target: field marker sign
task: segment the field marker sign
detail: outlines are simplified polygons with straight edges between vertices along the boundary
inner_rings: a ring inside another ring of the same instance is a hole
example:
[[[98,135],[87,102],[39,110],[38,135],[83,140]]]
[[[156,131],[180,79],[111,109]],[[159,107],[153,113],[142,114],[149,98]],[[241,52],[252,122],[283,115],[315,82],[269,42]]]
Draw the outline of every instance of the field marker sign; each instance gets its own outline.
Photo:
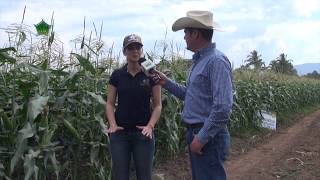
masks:
[[[261,125],[264,128],[270,129],[272,130],[276,130],[276,114],[271,112],[263,111],[261,111],[262,118]]]

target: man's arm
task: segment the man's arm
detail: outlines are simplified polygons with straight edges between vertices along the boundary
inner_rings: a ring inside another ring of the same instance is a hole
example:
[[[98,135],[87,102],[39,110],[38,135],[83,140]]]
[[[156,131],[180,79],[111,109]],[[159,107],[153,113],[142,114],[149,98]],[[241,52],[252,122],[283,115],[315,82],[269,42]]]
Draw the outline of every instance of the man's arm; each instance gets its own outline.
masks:
[[[170,79],[163,73],[157,70],[154,70],[154,73],[151,74],[151,77],[156,84],[158,84],[162,85],[162,87],[169,91],[169,92],[181,100],[183,100],[185,99],[186,91],[186,87],[179,84],[175,82]]]
[[[214,137],[218,131],[226,127],[229,121],[232,109],[233,102],[232,87],[232,71],[231,66],[229,62],[221,59],[218,59],[210,64],[210,72],[209,72],[211,84],[213,103],[209,117],[204,121],[204,125],[201,129],[198,134],[198,138],[201,144],[205,144],[208,141],[209,137]]]
[[[169,79],[168,79],[166,83],[163,87],[167,90],[172,94],[181,100],[183,100],[184,101],[186,93],[186,87],[179,84]]]

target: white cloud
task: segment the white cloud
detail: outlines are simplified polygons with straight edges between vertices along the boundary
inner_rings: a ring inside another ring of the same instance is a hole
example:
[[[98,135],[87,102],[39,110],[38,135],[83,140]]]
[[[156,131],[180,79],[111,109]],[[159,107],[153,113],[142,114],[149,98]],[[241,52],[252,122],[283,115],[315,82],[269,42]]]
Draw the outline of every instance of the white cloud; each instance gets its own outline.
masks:
[[[8,46],[7,41],[8,43],[8,37],[7,39],[8,36],[4,31],[0,29],[0,42],[4,42],[0,44],[0,48],[2,48],[2,44],[4,46]]]
[[[15,1],[7,0],[0,0],[0,26],[5,27],[11,23],[18,23],[21,21],[24,5],[27,4],[25,23],[30,25],[34,32],[33,24],[39,22],[43,17],[49,24],[53,10],[54,12],[55,26],[55,31],[65,43],[65,47],[69,45],[69,41],[82,34],[83,28],[83,19],[86,15],[86,35],[87,37],[93,29],[93,21],[98,31],[100,30],[100,25],[103,21],[102,39],[105,41],[106,47],[110,47],[114,41],[116,48],[121,49],[122,40],[125,35],[129,33],[136,33],[140,34],[146,44],[145,48],[152,49],[154,42],[163,40],[167,29],[167,35],[166,39],[167,43],[175,42],[184,50],[185,44],[183,38],[183,32],[171,32],[172,23],[178,18],[185,16],[186,11],[194,9],[203,9],[213,11],[214,17],[226,32],[222,34],[222,41],[218,41],[218,47],[224,47],[226,54],[239,64],[251,50],[256,49],[267,59],[275,58],[279,52],[284,51],[293,59],[301,62],[305,59],[320,59],[319,50],[320,34],[319,21],[306,21],[303,19],[298,22],[293,22],[292,16],[295,12],[304,17],[312,17],[320,8],[320,0],[286,0],[280,3],[272,3],[261,0],[252,2],[245,1],[219,0],[133,0],[71,0],[67,1],[59,0],[44,1],[36,0]],[[0,45],[2,46],[8,36],[0,30]],[[9,8],[5,8],[9,3],[15,3]]]
[[[311,17],[313,13],[319,10],[320,10],[320,1],[318,0],[295,0],[294,2],[294,6],[297,11],[298,15],[306,17]]]
[[[235,67],[239,67],[241,65],[245,63],[246,56],[253,50],[256,50],[259,45],[261,42],[262,41],[261,38],[257,37],[258,38],[245,38],[239,39],[234,41],[232,46],[228,49],[227,49],[225,53],[229,57],[230,61],[232,61],[235,66]]]
[[[227,26],[223,27],[223,31],[227,33],[235,33],[238,29],[238,27],[233,25],[229,25],[231,26]]]
[[[279,54],[284,53],[288,55],[288,58],[293,60],[293,64],[311,63],[320,61],[320,21],[306,21],[302,22],[287,22],[276,24],[268,25],[265,31],[262,35],[246,38],[235,38],[231,46],[226,49],[226,53],[230,60],[234,62],[236,68],[245,63],[244,61],[251,50],[257,50],[259,54],[261,54],[264,61],[267,66],[271,60],[279,56]]]
[[[320,21],[306,21],[304,22],[289,22],[280,24],[276,24],[272,26],[268,27],[268,28],[264,36],[267,37],[271,37],[275,43],[276,47],[281,51],[290,55],[294,55],[295,58],[293,64],[299,64],[309,60],[316,60],[316,59],[320,60],[320,53],[319,49],[320,45]]]
[[[242,8],[236,11],[229,12],[229,11],[219,13],[221,14],[219,20],[217,21],[240,21],[259,20],[263,20],[263,19],[265,16],[265,11],[263,7],[259,6],[253,6],[255,7],[251,9],[247,8]]]
[[[67,1],[57,0],[46,1],[30,0],[25,3],[27,7],[26,11],[25,22],[27,24],[34,24],[40,21],[42,18],[49,23],[50,23],[52,13],[54,11],[55,29],[62,37],[66,37],[67,34],[73,34],[75,36],[82,33],[83,18],[86,17],[87,30],[92,28],[92,22],[99,23],[104,20],[104,28],[110,28],[117,29],[116,31],[130,32],[135,29],[146,36],[145,39],[153,39],[150,37],[155,35],[150,32],[160,32],[164,34],[167,28],[171,32],[171,25],[174,20],[179,17],[184,16],[186,11],[194,8],[199,9],[205,9],[212,10],[212,8],[219,6],[225,1],[221,0],[205,0],[200,3],[197,1],[181,1],[173,2],[161,0],[142,0],[138,1],[124,0],[103,1],[99,0],[76,0]],[[22,17],[24,3],[20,2],[15,9],[9,9],[11,11],[1,12],[1,17],[8,17],[8,18],[0,20],[4,26],[14,22],[19,22]],[[163,36],[161,33],[157,38]],[[75,37],[69,37],[68,40],[69,40]],[[119,30],[116,28],[122,28]]]

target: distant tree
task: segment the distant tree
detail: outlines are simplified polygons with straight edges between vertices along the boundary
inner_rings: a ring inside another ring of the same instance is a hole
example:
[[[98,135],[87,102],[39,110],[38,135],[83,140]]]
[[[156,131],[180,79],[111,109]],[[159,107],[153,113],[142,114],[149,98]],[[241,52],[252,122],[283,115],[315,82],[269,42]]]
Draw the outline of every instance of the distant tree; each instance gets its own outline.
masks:
[[[243,67],[249,68],[253,66],[253,69],[256,70],[260,70],[264,68],[265,67],[265,63],[263,61],[260,54],[259,56],[258,53],[256,50],[252,50],[254,51],[251,51],[249,55],[248,55],[246,60],[244,61],[248,63]]]
[[[281,54],[274,60],[270,62],[270,69],[275,72],[284,74],[293,75],[297,75],[297,73],[296,69],[294,69],[292,62],[291,64],[292,60],[291,59],[287,59],[287,54],[286,56],[283,52],[282,54]]]
[[[309,74],[304,75],[304,77],[318,79],[320,79],[320,73],[316,72],[318,71],[314,71],[311,73],[307,73]]]

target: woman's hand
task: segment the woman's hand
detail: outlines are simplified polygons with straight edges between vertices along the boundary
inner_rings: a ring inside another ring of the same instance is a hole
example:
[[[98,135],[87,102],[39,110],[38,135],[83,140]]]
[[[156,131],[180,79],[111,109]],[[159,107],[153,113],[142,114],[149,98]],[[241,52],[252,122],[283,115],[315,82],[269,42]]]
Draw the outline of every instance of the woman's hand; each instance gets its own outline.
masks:
[[[151,139],[152,139],[153,129],[154,128],[150,125],[146,125],[148,126],[136,126],[137,128],[142,130],[142,134],[145,136],[150,138]]]
[[[107,128],[107,133],[114,133],[120,130],[123,130],[125,128],[115,125],[114,126],[110,126],[108,130]]]

